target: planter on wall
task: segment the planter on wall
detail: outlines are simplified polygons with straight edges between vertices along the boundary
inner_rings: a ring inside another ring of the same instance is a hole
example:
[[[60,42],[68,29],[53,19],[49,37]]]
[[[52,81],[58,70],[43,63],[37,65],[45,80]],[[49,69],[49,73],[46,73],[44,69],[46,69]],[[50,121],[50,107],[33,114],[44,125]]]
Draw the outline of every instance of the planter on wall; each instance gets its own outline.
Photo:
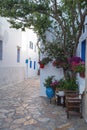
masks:
[[[79,74],[81,76],[79,77],[85,78],[85,73],[84,72]]]
[[[40,68],[44,68],[44,65],[42,64],[40,64]]]

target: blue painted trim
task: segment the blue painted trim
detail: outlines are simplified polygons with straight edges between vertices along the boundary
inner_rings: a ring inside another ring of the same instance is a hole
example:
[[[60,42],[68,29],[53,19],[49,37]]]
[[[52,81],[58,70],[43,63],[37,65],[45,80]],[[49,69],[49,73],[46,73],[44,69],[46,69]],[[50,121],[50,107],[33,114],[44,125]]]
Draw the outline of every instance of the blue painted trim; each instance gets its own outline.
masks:
[[[84,62],[85,62],[86,49],[86,40],[84,40],[83,42],[82,40],[81,47],[81,57]]]
[[[28,59],[27,60],[26,58],[25,63],[28,64]]]
[[[32,61],[30,61],[30,68],[32,68]]]

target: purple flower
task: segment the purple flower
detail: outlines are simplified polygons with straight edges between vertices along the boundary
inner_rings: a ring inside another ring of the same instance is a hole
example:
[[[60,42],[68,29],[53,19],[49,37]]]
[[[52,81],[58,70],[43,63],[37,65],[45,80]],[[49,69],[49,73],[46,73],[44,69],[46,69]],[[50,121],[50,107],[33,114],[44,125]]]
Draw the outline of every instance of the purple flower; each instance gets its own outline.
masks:
[[[78,63],[79,63],[83,60],[79,57],[72,57],[69,59],[69,63],[75,62]]]
[[[53,82],[52,82],[51,86],[54,87],[55,87],[60,83],[56,80]]]

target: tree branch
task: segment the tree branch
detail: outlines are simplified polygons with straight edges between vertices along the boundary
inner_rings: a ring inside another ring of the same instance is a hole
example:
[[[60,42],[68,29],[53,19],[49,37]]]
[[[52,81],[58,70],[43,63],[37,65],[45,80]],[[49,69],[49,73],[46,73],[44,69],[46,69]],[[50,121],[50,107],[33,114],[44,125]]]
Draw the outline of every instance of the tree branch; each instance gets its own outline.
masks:
[[[75,54],[77,46],[78,46],[79,40],[80,37],[82,33],[82,29],[84,24],[85,18],[87,15],[87,7],[81,16],[81,21],[78,28],[78,33],[76,39],[76,43],[74,48],[74,52],[73,53]]]

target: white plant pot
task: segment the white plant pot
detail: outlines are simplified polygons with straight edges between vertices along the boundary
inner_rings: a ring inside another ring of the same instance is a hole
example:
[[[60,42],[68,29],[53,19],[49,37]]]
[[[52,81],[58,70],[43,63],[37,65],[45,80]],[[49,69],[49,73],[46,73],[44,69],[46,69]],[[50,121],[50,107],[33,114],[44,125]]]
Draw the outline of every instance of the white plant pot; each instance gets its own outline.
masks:
[[[59,91],[58,94],[60,96],[64,96],[65,95],[64,91]]]

